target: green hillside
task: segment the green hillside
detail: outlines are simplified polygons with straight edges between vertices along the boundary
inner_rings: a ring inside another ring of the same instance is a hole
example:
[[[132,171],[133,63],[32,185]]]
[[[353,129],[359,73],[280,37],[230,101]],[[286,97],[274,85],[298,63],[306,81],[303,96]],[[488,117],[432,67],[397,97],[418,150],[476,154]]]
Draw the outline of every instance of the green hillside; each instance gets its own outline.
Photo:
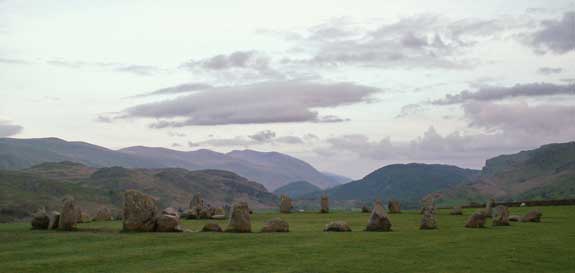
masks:
[[[292,198],[296,198],[312,193],[321,191],[322,190],[318,187],[306,181],[297,181],[286,185],[279,188],[274,191],[274,194],[278,195],[286,195]]]

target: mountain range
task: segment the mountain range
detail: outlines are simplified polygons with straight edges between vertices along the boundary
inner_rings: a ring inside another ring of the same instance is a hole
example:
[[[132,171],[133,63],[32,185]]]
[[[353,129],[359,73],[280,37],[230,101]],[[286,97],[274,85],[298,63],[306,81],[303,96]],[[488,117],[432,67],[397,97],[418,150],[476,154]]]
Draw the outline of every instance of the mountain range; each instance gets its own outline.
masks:
[[[231,172],[219,170],[190,171],[176,168],[154,169],[129,169],[121,167],[113,167],[95,168],[72,162],[61,162],[59,163],[44,163],[27,169],[15,171],[0,170],[0,218],[4,221],[26,217],[32,212],[43,207],[50,209],[60,209],[62,197],[70,195],[75,197],[81,207],[93,215],[99,207],[108,207],[118,210],[122,207],[123,192],[128,189],[135,189],[154,196],[162,207],[172,207],[187,208],[193,194],[200,194],[206,203],[218,207],[238,201],[247,201],[252,208],[273,208],[277,206],[278,198],[267,191],[263,185],[256,183]]]
[[[38,164],[49,162],[71,161],[98,168],[118,166],[128,168],[183,168],[189,170],[218,169],[233,172],[248,179],[262,184],[269,190],[273,190],[291,182],[305,180],[323,189],[339,185],[343,177],[323,174],[306,162],[287,155],[275,152],[260,152],[251,150],[233,151],[226,153],[220,153],[205,149],[185,152],[168,149],[137,146],[114,150],[84,142],[71,142],[56,138],[18,139],[10,138],[0,138],[0,169],[9,170],[25,169]]]

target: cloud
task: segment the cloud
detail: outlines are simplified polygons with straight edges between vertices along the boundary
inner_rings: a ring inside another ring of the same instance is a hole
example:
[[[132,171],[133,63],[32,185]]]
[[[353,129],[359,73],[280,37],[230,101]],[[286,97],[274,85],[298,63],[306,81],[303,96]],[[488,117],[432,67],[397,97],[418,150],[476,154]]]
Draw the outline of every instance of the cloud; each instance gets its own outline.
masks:
[[[542,67],[537,70],[537,71],[539,74],[546,75],[558,74],[562,72],[563,72],[563,70],[562,68],[546,67]]]
[[[23,129],[23,127],[18,125],[12,124],[11,122],[5,121],[0,120],[0,137],[7,137],[15,135],[20,133]]]
[[[542,54],[549,52],[556,54],[564,54],[570,51],[575,51],[575,11],[571,11],[569,12],[565,12],[560,20],[545,20],[541,22],[541,28],[534,32],[522,36],[522,39],[525,44],[533,48],[537,53]]]
[[[571,105],[563,105],[541,104],[533,106],[523,102],[508,104],[500,104],[489,102],[473,102],[463,105],[465,116],[470,122],[470,126],[486,129],[492,131],[511,132],[533,137],[540,136],[559,136],[565,134],[575,138],[575,106]]]
[[[152,75],[160,71],[159,67],[148,65],[130,64],[126,64],[110,62],[92,62],[78,61],[56,60],[48,60],[45,64],[56,66],[64,67],[72,69],[100,68],[121,72],[126,72],[142,76],[147,76]]]
[[[464,57],[470,48],[485,40],[494,39],[500,34],[509,29],[523,28],[527,22],[510,18],[487,20],[469,18],[462,20],[451,20],[441,16],[427,14],[403,18],[394,23],[380,25],[374,29],[359,28],[353,22],[341,21],[330,22],[311,28],[306,36],[299,41],[298,48],[308,49],[310,57],[297,59],[286,59],[285,62],[320,65],[350,65],[374,67],[432,68],[451,69],[466,69],[477,65],[477,60]]]
[[[433,101],[432,104],[441,105],[458,104],[470,101],[490,101],[499,100],[516,97],[534,97],[558,95],[575,95],[575,86],[566,84],[538,83],[530,83],[528,84],[517,84],[511,87],[493,86],[485,86],[481,87],[475,92],[471,92],[467,90],[462,91],[458,94],[453,95],[449,94],[445,96],[445,98]]]
[[[20,59],[6,58],[0,58],[0,63],[9,64],[31,64],[33,63],[25,60]]]
[[[190,70],[195,70],[199,69],[204,71],[220,73],[224,71],[233,71],[238,73],[245,72],[254,72],[261,76],[277,78],[283,78],[283,75],[279,72],[272,68],[271,63],[272,61],[270,57],[259,51],[252,50],[250,51],[236,51],[229,54],[221,54],[206,58],[197,60],[191,60],[181,65],[181,67]]]
[[[402,118],[407,117],[411,115],[419,113],[423,111],[423,109],[422,105],[418,104],[409,104],[402,107],[400,113],[394,118]]]
[[[193,91],[202,90],[213,88],[211,85],[203,83],[186,83],[178,85],[164,88],[160,89],[147,93],[134,96],[132,97],[136,98],[141,97],[145,97],[159,95],[170,95],[175,94],[188,93]]]
[[[269,130],[265,130],[256,133],[252,135],[248,135],[247,137],[238,136],[230,138],[216,138],[198,142],[189,142],[187,146],[192,147],[209,146],[216,147],[226,147],[241,146],[246,147],[266,144],[270,144],[274,145],[279,144],[302,144],[305,142],[302,138],[295,136],[284,136],[278,137],[275,132]]]
[[[150,126],[154,128],[182,127],[196,125],[256,124],[269,123],[302,122],[339,122],[345,119],[329,115],[323,116],[319,114],[318,109],[330,108],[364,102],[371,102],[372,96],[380,89],[348,82],[332,83],[321,83],[295,80],[293,81],[276,81],[246,85],[213,88],[208,90],[201,90],[188,95],[161,101],[133,106],[109,118],[115,119],[142,118],[156,119],[157,121]]]

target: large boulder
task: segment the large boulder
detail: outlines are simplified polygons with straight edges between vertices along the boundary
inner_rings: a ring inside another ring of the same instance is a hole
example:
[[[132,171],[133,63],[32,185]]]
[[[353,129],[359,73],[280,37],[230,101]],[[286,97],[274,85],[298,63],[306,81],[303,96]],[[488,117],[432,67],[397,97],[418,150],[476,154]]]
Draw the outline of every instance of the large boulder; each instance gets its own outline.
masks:
[[[292,200],[287,196],[285,195],[281,195],[280,198],[280,213],[290,213],[292,208],[293,208],[292,204]]]
[[[114,219],[113,214],[111,209],[106,207],[99,208],[94,218],[92,219],[95,221],[110,221]]]
[[[385,210],[382,203],[380,201],[376,201],[373,208],[367,225],[365,231],[391,231],[391,223]]]
[[[251,232],[250,210],[248,206],[247,202],[238,202],[232,206],[231,210],[231,214],[229,220],[228,225],[225,230],[225,232],[229,232],[246,233]]]
[[[485,209],[484,212],[485,217],[487,217],[491,218],[493,214],[493,207],[495,203],[495,200],[493,199],[489,199],[486,203]]]
[[[321,207],[320,212],[323,213],[329,213],[329,200],[327,194],[324,193],[321,198],[321,202],[320,203]]]
[[[401,213],[400,202],[396,200],[390,200],[388,203],[388,207],[389,213]]]
[[[424,207],[423,210],[423,215],[420,224],[420,229],[428,230],[431,229],[435,229],[437,228],[435,214],[435,208],[430,206],[428,207]]]
[[[493,226],[508,226],[510,225],[509,220],[509,209],[504,206],[500,205],[496,207],[495,206],[493,220],[492,222]]]
[[[204,225],[201,231],[204,232],[223,232],[223,231],[219,224],[215,223],[208,223]]]
[[[466,224],[465,225],[466,228],[483,228],[485,224],[485,221],[486,217],[484,213],[484,211],[477,211],[471,215],[468,219]]]
[[[135,190],[127,190],[124,195],[124,204],[123,227],[123,231],[128,231],[151,232],[155,230],[157,216],[159,209],[156,200],[150,196]]]
[[[461,206],[454,206],[451,211],[450,214],[451,215],[463,215],[463,210]]]
[[[521,222],[540,222],[541,220],[542,214],[543,213],[538,210],[533,210],[529,212],[521,218]]]
[[[76,206],[74,198],[69,197],[64,199],[63,207],[60,214],[58,228],[62,230],[70,231],[75,229],[76,225],[80,219],[78,218],[81,214],[80,208]]]
[[[352,231],[348,224],[346,222],[342,221],[335,221],[327,224],[324,229],[324,232],[350,232]]]
[[[58,229],[58,227],[60,219],[60,212],[56,211],[52,211],[48,213],[48,216],[50,220],[49,229]]]
[[[45,210],[43,210],[36,212],[33,216],[31,223],[32,229],[38,229],[42,230],[44,229],[48,229],[50,225],[50,219],[48,215]]]
[[[522,217],[518,215],[510,215],[508,218],[509,221],[512,222],[517,222],[521,221],[521,219]]]
[[[276,218],[265,222],[263,227],[260,232],[289,232],[289,224],[285,221],[280,218]]]
[[[162,210],[162,214],[165,215],[169,215],[173,216],[180,217],[180,214],[178,210],[172,207],[169,207]]]

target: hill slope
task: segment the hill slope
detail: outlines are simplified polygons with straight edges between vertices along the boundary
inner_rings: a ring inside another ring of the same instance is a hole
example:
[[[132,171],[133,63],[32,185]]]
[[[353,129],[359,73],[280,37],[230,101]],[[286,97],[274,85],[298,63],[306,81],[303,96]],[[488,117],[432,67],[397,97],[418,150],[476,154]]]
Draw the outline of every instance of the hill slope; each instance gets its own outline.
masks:
[[[93,213],[99,206],[105,206],[121,208],[123,192],[127,189],[136,189],[156,197],[163,207],[169,206],[187,208],[192,195],[200,193],[206,202],[215,206],[221,206],[241,200],[246,201],[254,208],[271,208],[276,206],[277,197],[270,193],[260,184],[248,180],[231,172],[216,170],[190,171],[183,169],[128,169],[120,167],[111,167],[96,169],[68,162],[44,164],[20,171],[0,171],[0,209],[3,214],[13,214],[20,217],[27,215],[31,212],[44,206],[53,209],[59,208],[61,198],[67,195],[75,196],[82,207]],[[58,173],[64,174],[59,178]]]
[[[331,199],[340,201],[349,200],[366,201],[381,198],[384,200],[397,199],[412,207],[416,207],[422,197],[428,194],[457,184],[468,183],[474,179],[480,172],[476,170],[464,169],[455,166],[443,165],[433,165],[412,163],[410,164],[401,164],[389,165],[379,169],[371,173],[362,179],[338,186],[327,191]]]
[[[510,200],[575,198],[575,142],[544,145],[537,149],[521,152],[514,154],[500,156],[487,160],[480,177],[473,184],[460,187],[443,192],[444,200],[466,197],[470,195],[479,196],[484,199],[489,198],[506,199]]]
[[[321,190],[320,188],[306,181],[297,181],[283,186],[275,190],[273,193],[279,196],[283,194],[288,196],[291,198],[297,198],[309,194],[316,192],[320,192]]]
[[[55,138],[22,139],[0,138],[0,169],[9,170],[15,170],[27,168],[41,163],[66,161],[77,162],[90,167],[106,167],[119,166],[127,168],[184,168],[190,170],[217,169],[230,171],[262,184],[271,190],[294,181],[304,180],[323,188],[338,184],[305,162],[283,154],[273,152],[268,153],[253,151],[236,151],[225,154],[215,152],[206,149],[186,152],[167,149],[136,146],[115,151],[102,147],[83,142],[70,142]]]

